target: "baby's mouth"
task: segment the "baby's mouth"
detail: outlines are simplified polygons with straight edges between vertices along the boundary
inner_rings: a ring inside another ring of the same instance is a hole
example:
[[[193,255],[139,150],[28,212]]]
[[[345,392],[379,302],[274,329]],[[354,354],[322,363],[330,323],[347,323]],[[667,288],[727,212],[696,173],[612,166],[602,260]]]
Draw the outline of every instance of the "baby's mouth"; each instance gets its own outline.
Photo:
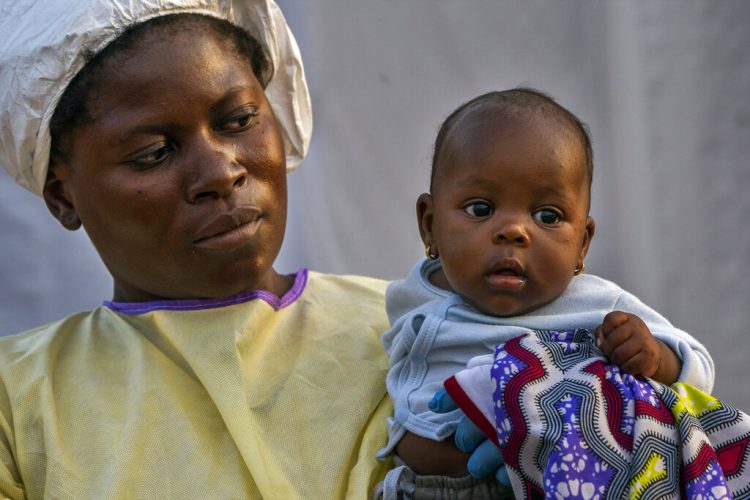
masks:
[[[525,286],[527,279],[519,263],[514,260],[509,262],[505,262],[498,266],[485,276],[490,287],[500,290],[509,291],[519,290]]]

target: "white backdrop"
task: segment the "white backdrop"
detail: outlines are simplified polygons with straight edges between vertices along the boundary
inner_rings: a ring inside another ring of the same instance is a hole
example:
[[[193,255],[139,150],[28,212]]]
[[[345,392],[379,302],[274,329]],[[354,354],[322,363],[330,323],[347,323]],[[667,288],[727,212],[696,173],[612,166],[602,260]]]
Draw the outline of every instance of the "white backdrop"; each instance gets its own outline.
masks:
[[[618,282],[707,345],[717,364],[716,394],[750,411],[750,379],[746,367],[750,353],[750,2],[743,0],[635,0],[631,1],[541,0],[512,1],[486,0],[283,0],[279,1],[300,43],[313,98],[315,130],[310,156],[290,178],[290,211],[287,238],[276,268],[290,272],[303,265],[320,271],[365,274],[391,279],[403,276],[422,253],[413,209],[417,195],[427,189],[432,142],[442,119],[461,102],[488,90],[530,85],[551,93],[590,125],[594,142],[595,166],[592,212],[598,224],[586,270]],[[111,295],[111,281],[82,232],[68,234],[48,215],[42,201],[20,189],[0,173],[0,229],[2,237],[0,268],[0,334],[9,334],[97,305]]]

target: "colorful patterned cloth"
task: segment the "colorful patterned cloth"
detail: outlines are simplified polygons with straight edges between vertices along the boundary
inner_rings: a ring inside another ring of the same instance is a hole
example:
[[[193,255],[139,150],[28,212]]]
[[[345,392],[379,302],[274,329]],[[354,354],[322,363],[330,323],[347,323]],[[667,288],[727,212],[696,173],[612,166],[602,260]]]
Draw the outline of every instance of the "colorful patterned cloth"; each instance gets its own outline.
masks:
[[[519,498],[574,498],[591,499],[614,498],[643,499],[662,498],[718,499],[723,498],[750,499],[750,416],[688,385],[677,383],[670,387],[645,378],[627,375],[606,359],[587,330],[571,331],[540,331],[515,338],[495,348],[494,364],[467,369],[446,380],[445,388],[464,411],[500,448],[509,473],[515,494]]]

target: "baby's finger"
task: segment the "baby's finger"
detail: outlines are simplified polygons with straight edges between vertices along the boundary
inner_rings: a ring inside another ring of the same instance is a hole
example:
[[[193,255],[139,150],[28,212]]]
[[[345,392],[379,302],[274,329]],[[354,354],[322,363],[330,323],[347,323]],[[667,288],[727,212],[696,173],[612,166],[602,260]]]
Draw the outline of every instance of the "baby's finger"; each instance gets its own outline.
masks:
[[[631,357],[620,366],[621,370],[631,375],[652,376],[658,367],[658,363],[655,359],[649,352],[642,350]]]
[[[622,368],[627,363],[642,351],[643,346],[636,342],[626,341],[618,345],[614,346],[612,350],[607,355],[611,361]]]
[[[627,322],[629,318],[629,314],[621,311],[613,311],[604,316],[601,327],[601,332],[604,337],[608,336],[615,330]]]
[[[607,355],[611,356],[617,348],[623,344],[628,343],[632,336],[632,330],[626,327],[618,327],[618,328],[602,336],[599,346]]]

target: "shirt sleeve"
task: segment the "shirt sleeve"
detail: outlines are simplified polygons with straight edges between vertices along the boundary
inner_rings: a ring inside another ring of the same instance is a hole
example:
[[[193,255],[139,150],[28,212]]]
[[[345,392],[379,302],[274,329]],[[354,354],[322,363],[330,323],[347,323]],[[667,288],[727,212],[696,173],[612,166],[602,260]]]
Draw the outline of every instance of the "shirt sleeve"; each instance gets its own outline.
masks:
[[[708,351],[704,346],[688,333],[675,327],[664,317],[646,305],[633,295],[624,291],[615,305],[614,310],[619,310],[639,316],[646,324],[654,336],[672,349],[682,362],[682,368],[678,378],[679,382],[687,383],[707,393],[711,392],[714,384],[715,370],[713,361]]]
[[[12,419],[9,402],[4,384],[0,383],[0,498],[5,499],[26,499],[25,493],[13,452],[14,435],[12,425]]]

